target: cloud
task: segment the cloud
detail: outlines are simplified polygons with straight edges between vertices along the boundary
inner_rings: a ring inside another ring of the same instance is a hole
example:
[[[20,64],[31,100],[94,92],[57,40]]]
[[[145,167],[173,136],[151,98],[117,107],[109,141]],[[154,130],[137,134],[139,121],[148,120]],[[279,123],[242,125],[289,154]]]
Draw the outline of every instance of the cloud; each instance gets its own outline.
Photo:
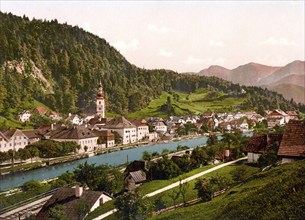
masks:
[[[205,63],[205,60],[201,58],[196,58],[191,55],[189,56],[188,57],[185,62],[187,64],[192,65],[196,64],[194,65],[201,64]]]
[[[129,51],[135,51],[139,49],[140,49],[139,42],[137,39],[134,39],[129,42],[121,41],[120,41],[113,44],[115,48],[117,48],[120,52],[125,53]]]
[[[155,25],[149,25],[148,27],[148,31],[149,30],[153,32],[155,32],[159,34],[166,34],[170,32],[171,30],[170,28],[164,27],[159,27]]]
[[[105,33],[101,30],[96,30],[98,31],[93,30],[91,24],[88,22],[84,22],[81,26],[84,30],[94,34],[100,37],[102,37]]]
[[[210,40],[209,45],[209,46],[214,47],[224,47],[224,45],[223,41]]]
[[[168,57],[172,57],[172,55],[173,53],[169,51],[167,51],[163,49],[159,49],[158,55],[161,56]]]
[[[261,41],[260,40],[259,45],[263,45],[280,46],[292,46],[296,45],[295,42],[289,40],[289,39],[281,37],[283,38],[281,38],[269,37],[269,38],[263,41]]]
[[[89,32],[92,32],[91,25],[89,22],[84,22],[81,26],[83,29]]]
[[[183,62],[186,63],[188,65],[218,65],[223,66],[227,60],[228,59],[226,59],[222,57],[218,58],[210,58],[212,57],[205,59],[201,58],[197,58],[191,55]]]

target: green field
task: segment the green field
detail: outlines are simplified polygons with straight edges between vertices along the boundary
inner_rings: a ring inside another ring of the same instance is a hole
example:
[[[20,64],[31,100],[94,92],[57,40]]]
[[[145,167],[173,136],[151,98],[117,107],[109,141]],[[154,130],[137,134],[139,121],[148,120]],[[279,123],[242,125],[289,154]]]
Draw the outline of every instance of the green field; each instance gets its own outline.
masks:
[[[283,165],[264,172],[260,172],[253,175],[244,182],[231,188],[227,192],[220,196],[215,198],[210,201],[205,203],[201,203],[187,207],[181,208],[156,216],[150,219],[187,219],[191,220],[200,219],[303,219],[305,212],[305,193],[304,195],[305,190],[304,186],[305,182],[299,175],[305,171],[305,160],[293,164]],[[228,171],[233,167],[228,167],[220,170],[221,175],[227,175]],[[163,195],[166,201],[171,201],[165,197],[167,195]],[[190,189],[194,186],[191,184]],[[189,194],[187,198],[191,198]]]
[[[169,116],[167,112],[160,110],[161,106],[165,104],[167,100],[167,97],[171,97],[172,103],[174,110],[174,115],[178,116],[192,114],[199,114],[208,111],[220,112],[223,111],[231,111],[238,110],[238,106],[245,101],[245,99],[237,98],[233,98],[225,94],[220,92],[210,91],[206,89],[199,89],[191,94],[176,91],[171,94],[163,91],[159,98],[155,99],[150,102],[148,107],[136,112],[130,113],[126,116],[129,118],[159,117],[166,118]],[[178,99],[176,98],[178,94]]]
[[[40,102],[34,99],[32,103],[26,103],[24,109],[9,109],[9,111],[4,114],[7,116],[0,116],[0,128],[3,127],[15,128],[24,129],[31,129],[34,127],[29,123],[23,123],[20,121],[16,119],[17,115],[24,110],[29,110],[31,111],[38,107],[43,107],[48,110],[51,111],[52,111],[49,107]]]

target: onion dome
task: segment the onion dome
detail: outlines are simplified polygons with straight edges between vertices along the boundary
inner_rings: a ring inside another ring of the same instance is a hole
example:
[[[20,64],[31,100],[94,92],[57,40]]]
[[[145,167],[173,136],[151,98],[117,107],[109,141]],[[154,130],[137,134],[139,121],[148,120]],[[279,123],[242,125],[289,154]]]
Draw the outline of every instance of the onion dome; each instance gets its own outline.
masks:
[[[100,82],[98,87],[98,91],[97,98],[104,98],[103,87],[102,88],[102,83]]]

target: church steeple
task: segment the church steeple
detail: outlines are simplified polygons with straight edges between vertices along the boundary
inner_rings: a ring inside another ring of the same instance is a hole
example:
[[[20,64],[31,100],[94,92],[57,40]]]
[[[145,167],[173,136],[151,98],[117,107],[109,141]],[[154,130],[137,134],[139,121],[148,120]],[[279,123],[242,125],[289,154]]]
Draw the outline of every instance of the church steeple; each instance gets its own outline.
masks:
[[[103,89],[101,81],[99,82],[98,91],[97,98],[100,97],[104,97]]]
[[[101,81],[100,82],[98,87],[98,91],[96,99],[96,113],[99,117],[104,118],[105,118],[105,102],[103,89]]]

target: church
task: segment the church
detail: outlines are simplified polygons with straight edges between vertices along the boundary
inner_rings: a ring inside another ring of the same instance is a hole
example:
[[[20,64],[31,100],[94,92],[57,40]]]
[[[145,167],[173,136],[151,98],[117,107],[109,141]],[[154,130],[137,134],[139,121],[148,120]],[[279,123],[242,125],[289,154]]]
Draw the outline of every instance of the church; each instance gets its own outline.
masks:
[[[144,123],[144,129],[143,127],[143,123],[139,126],[132,123],[122,116],[120,117],[109,119],[105,117],[105,95],[103,89],[101,81],[98,86],[98,92],[96,98],[96,116],[92,119],[89,122],[91,129],[100,131],[104,131],[106,130],[111,133],[116,132],[120,135],[121,139],[121,143],[124,144],[134,143],[138,141],[143,140],[144,138],[149,136],[148,125]]]
[[[96,114],[101,118],[105,118],[105,100],[102,84],[100,81],[98,88],[98,92],[96,98]]]

